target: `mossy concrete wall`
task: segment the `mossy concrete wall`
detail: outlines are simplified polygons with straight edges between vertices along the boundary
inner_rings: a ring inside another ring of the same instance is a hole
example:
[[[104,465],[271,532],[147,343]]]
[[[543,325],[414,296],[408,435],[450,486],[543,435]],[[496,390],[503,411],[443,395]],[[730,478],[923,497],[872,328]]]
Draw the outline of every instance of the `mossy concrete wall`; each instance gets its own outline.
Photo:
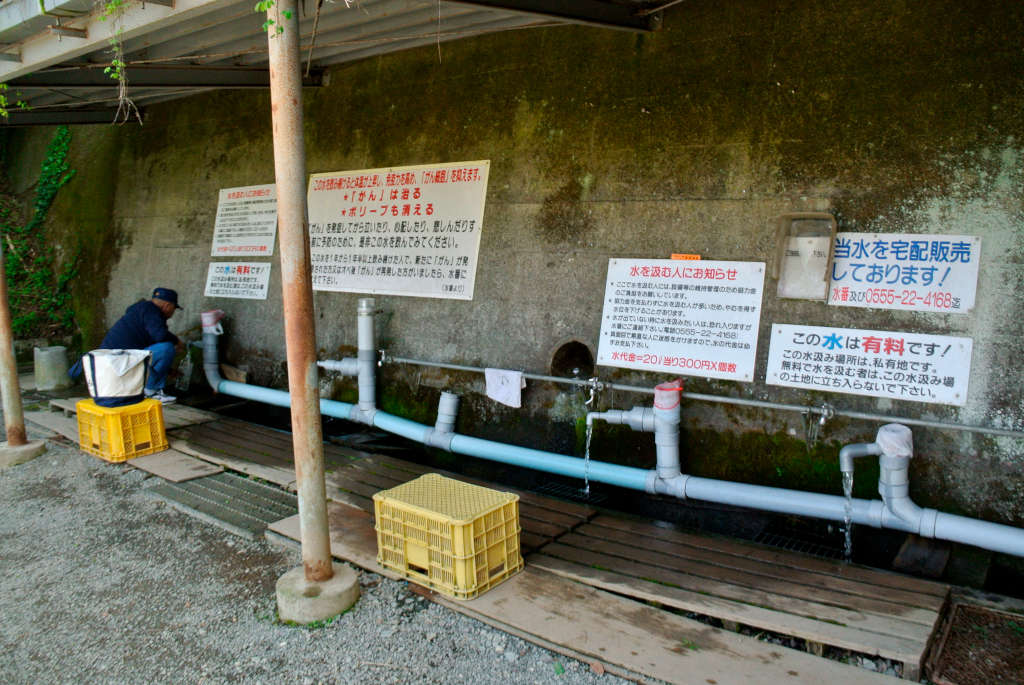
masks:
[[[843,231],[975,234],[983,241],[976,309],[964,316],[827,307],[822,303],[781,301],[765,288],[756,383],[689,380],[691,389],[802,404],[827,402],[858,410],[1024,430],[1024,399],[1020,373],[1024,235],[1024,6],[1016,0],[914,3],[867,0],[816,3],[757,0],[741,3],[681,3],[667,11],[662,32],[645,35],[583,27],[534,29],[465,40],[387,56],[331,69],[329,86],[306,92],[306,141],[309,173],[480,159],[491,163],[474,301],[379,297],[381,344],[397,356],[545,372],[558,345],[575,339],[596,350],[608,257],[664,257],[673,252],[699,253],[706,259],[770,261],[775,249],[772,219],[785,211],[820,210],[834,212]],[[85,339],[94,343],[125,307],[156,284],[179,288],[186,311],[173,321],[180,330],[196,323],[200,310],[222,307],[230,315],[225,351],[228,361],[249,367],[254,382],[284,386],[284,353],[279,270],[275,265],[266,302],[202,297],[219,188],[273,182],[268,96],[221,92],[149,107],[145,126],[75,128],[71,157],[78,176],[58,198],[52,222],[66,239],[91,251],[75,299]],[[763,384],[771,323],[798,323],[969,336],[975,340],[969,402],[962,408],[786,390]],[[870,439],[878,425],[834,419],[821,431],[823,443],[808,451],[800,415],[692,404],[685,407],[685,456],[693,473],[839,492],[834,455],[839,442]],[[539,383],[526,389],[524,410],[511,410],[484,399],[482,376],[389,365],[382,371],[382,406],[429,423],[440,387],[450,387],[465,396],[459,431],[564,451],[578,450],[584,395]],[[923,504],[1024,525],[1024,443],[963,433],[918,429],[912,493]],[[324,357],[350,353],[354,347],[356,294],[316,293],[317,339]],[[596,459],[651,465],[651,438],[602,429],[593,438]],[[29,160],[47,137],[44,131],[13,136],[11,152]],[[601,379],[652,386],[664,377],[600,368]],[[648,397],[609,392],[598,405],[627,407]],[[352,397],[352,383],[324,381],[325,393]],[[867,471],[857,478],[860,493],[873,491]]]

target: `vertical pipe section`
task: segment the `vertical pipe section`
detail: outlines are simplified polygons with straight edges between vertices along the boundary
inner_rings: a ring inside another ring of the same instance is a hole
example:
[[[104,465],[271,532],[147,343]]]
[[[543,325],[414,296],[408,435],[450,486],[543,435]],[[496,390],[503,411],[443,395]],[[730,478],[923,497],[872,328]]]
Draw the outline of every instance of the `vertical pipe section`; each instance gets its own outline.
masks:
[[[16,361],[14,353],[12,319],[9,307],[6,277],[5,258],[2,246],[0,244],[0,389],[8,446],[15,447],[26,445],[27,441],[18,377]]]
[[[268,31],[270,83],[274,154],[288,375],[303,563],[306,580],[313,582],[329,580],[333,575],[327,518],[322,435],[320,417],[307,216],[305,166],[297,0],[277,0],[267,14],[273,23]]]

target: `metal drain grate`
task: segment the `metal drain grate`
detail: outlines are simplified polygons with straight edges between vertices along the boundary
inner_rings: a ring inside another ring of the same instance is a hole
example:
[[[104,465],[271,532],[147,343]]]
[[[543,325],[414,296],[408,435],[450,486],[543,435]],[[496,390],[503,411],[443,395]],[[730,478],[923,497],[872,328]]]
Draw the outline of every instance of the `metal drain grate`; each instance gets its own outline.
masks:
[[[269,524],[297,514],[297,498],[293,495],[270,486],[227,472],[179,483],[166,483],[150,488],[148,492],[179,510],[225,529],[243,537],[254,539],[262,535]]]
[[[781,549],[828,559],[843,559],[844,553],[842,549],[826,540],[817,539],[813,540],[802,537],[796,537],[768,530],[756,536],[754,542],[776,547]]]
[[[576,487],[559,483],[546,483],[532,490],[537,493],[557,498],[589,504],[599,504],[603,502],[607,499],[607,495],[600,490],[595,484],[591,484],[589,495],[584,494],[582,486]]]

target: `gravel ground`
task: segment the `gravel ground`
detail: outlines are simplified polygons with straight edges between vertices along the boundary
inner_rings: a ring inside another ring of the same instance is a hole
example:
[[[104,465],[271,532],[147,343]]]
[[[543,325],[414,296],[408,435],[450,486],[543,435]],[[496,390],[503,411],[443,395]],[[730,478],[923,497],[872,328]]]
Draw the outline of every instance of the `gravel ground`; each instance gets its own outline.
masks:
[[[315,628],[285,626],[277,621],[273,586],[281,574],[301,563],[298,553],[243,539],[170,508],[146,493],[146,489],[163,481],[128,466],[109,464],[86,454],[65,440],[48,440],[49,452],[30,462],[0,472],[0,683],[235,683],[411,683],[626,683],[611,674],[598,675],[586,664],[546,650],[434,604],[409,591],[408,585],[359,570],[363,596],[353,609],[328,624]]]

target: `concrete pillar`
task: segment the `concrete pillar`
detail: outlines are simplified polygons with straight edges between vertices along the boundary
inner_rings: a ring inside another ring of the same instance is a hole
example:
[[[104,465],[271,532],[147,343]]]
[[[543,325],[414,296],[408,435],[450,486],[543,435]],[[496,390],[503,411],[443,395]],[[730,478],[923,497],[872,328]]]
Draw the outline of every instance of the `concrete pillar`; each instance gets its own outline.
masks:
[[[270,89],[287,360],[303,566],[300,592],[287,591],[294,586],[294,571],[278,581],[278,607],[283,619],[310,622],[327,618],[347,609],[358,596],[358,584],[353,573],[343,574],[342,582],[329,582],[336,573],[332,563],[326,507],[322,434],[321,430],[308,230],[297,0],[277,0],[266,15],[275,22],[268,27]]]

